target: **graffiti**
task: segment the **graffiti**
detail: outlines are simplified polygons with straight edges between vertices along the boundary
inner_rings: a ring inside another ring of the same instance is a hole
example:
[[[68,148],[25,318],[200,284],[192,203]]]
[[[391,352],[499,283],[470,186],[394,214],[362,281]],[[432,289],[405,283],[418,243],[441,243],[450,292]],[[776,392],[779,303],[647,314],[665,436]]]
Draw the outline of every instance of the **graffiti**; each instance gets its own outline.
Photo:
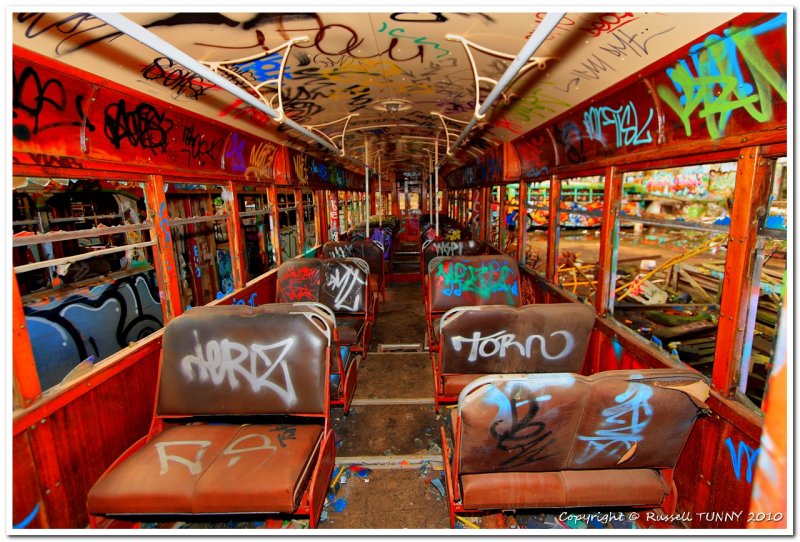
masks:
[[[471,345],[468,358],[468,362],[475,362],[479,357],[486,358],[497,357],[506,358],[506,353],[511,347],[516,348],[519,353],[527,358],[531,358],[532,349],[535,343],[539,342],[540,353],[543,358],[549,361],[553,361],[567,356],[572,350],[575,344],[574,338],[569,331],[563,330],[552,332],[548,337],[560,336],[564,338],[565,343],[561,351],[555,354],[550,354],[547,349],[545,336],[541,335],[529,335],[524,343],[518,341],[516,335],[503,330],[487,336],[481,336],[481,331],[475,331],[471,338],[459,336],[452,337],[451,341],[455,351],[460,353],[463,345]]]
[[[195,274],[197,278],[201,278],[202,269],[199,252],[199,247],[195,244],[192,248],[193,261],[195,268]]]
[[[168,57],[158,57],[142,70],[142,75],[146,80],[159,83],[164,87],[174,91],[173,98],[178,99],[184,96],[190,99],[199,100],[209,88],[213,88],[215,86],[202,77],[176,63]]]
[[[444,242],[438,242],[428,241],[423,248],[424,251],[427,246],[431,246],[436,256],[455,256],[476,254],[480,247],[475,241],[459,242],[454,241]]]
[[[542,135],[535,136],[523,139],[515,145],[520,159],[520,162],[524,169],[521,173],[524,178],[534,178],[549,173],[549,168],[544,162],[542,155],[545,144],[545,137]]]
[[[205,449],[211,445],[211,441],[204,440],[202,441],[182,441],[160,442],[153,444],[157,451],[160,467],[159,475],[163,475],[169,473],[169,462],[171,461],[182,465],[186,467],[192,475],[198,475],[202,470],[201,460],[205,454]],[[166,448],[171,446],[179,446],[184,447],[191,446],[198,447],[196,454],[191,460],[181,456],[167,453]]]
[[[282,424],[277,426],[270,429],[271,432],[281,432],[277,436],[278,442],[281,447],[284,448],[286,447],[285,440],[296,440],[296,434],[297,430],[296,426],[291,426]]]
[[[443,23],[449,19],[439,12],[431,13],[420,13],[412,12],[410,13],[391,13],[390,18],[397,22],[413,22],[436,23]]]
[[[154,272],[122,278],[114,282],[82,289],[65,299],[42,304],[25,306],[25,316],[38,373],[43,389],[56,385],[77,364],[93,355],[97,361],[101,360],[162,327],[162,312]]]
[[[298,153],[293,156],[292,161],[294,170],[297,178],[300,184],[304,186],[308,184],[309,179],[308,174],[306,163],[306,157],[302,154]]]
[[[738,445],[735,449],[731,436],[725,439],[725,444],[730,454],[733,469],[737,480],[741,481],[741,472],[743,464],[743,456],[747,461],[745,475],[745,479],[747,483],[751,483],[753,476],[753,469],[756,464],[756,461],[761,449],[753,449],[743,441],[739,441]]]
[[[653,394],[653,390],[645,384],[631,382],[625,392],[616,396],[615,401],[617,405],[604,409],[600,415],[605,419],[600,423],[611,429],[596,429],[593,436],[578,435],[578,440],[589,443],[583,455],[577,462],[585,463],[603,452],[609,457],[631,449],[634,445],[644,438],[642,431],[647,427],[654,411],[648,401]]]
[[[326,257],[335,258],[343,258],[352,256],[352,245],[341,245],[337,246],[330,246],[326,248]]]
[[[234,287],[231,255],[229,251],[217,248],[216,255],[219,280],[222,291],[231,291]]]
[[[183,130],[183,136],[182,141],[186,148],[180,151],[187,154],[187,166],[192,166],[195,159],[201,167],[206,164],[206,158],[213,163],[219,160],[222,150],[223,138],[218,138],[213,141],[206,140],[204,134],[196,134],[194,126],[185,126]]]
[[[12,529],[23,529],[28,527],[38,515],[40,511],[40,503],[37,502],[30,513],[21,521],[19,523],[13,524]]]
[[[658,85],[657,93],[678,116],[682,122],[687,136],[692,136],[691,120],[694,115],[706,121],[706,127],[711,138],[715,139],[724,135],[731,116],[736,111],[743,110],[758,122],[767,122],[773,117],[773,90],[785,101],[787,97],[787,83],[762,52],[755,40],[756,36],[786,27],[787,15],[783,13],[760,25],[748,29],[727,28],[723,31],[724,37],[714,34],[707,36],[705,40],[690,47],[688,59],[682,59],[673,67],[665,70],[677,93],[665,85]]]
[[[570,103],[546,93],[544,88],[535,88],[524,96],[516,99],[514,103],[508,110],[507,116],[519,122],[526,123],[531,122],[534,118],[545,119],[548,113],[552,113],[571,107]]]
[[[613,126],[616,134],[616,147],[620,149],[624,146],[651,143],[653,140],[648,127],[654,115],[653,108],[650,108],[647,120],[640,126],[637,110],[632,102],[627,103],[615,109],[607,106],[599,107],[590,107],[584,114],[584,123],[589,138],[599,142],[606,148],[607,144],[602,133],[602,126]]]
[[[362,286],[366,285],[366,282],[359,272],[359,268],[335,264],[332,268],[327,270],[325,287],[328,294],[334,297],[333,306],[335,310],[346,309],[344,310],[354,311],[358,310],[361,305],[361,297],[363,293]]]
[[[628,12],[624,13],[606,13],[601,15],[586,26],[579,27],[579,29],[589,34],[590,36],[597,37],[604,33],[609,33],[625,25],[638,19],[633,13]]]
[[[13,125],[13,137],[27,142],[33,136],[47,129],[63,126],[86,126],[90,131],[94,131],[95,127],[88,118],[83,109],[83,95],[75,96],[74,105],[77,120],[69,121],[64,120],[40,126],[40,117],[47,107],[51,108],[60,113],[64,112],[67,107],[67,95],[63,85],[58,79],[51,78],[43,82],[34,67],[26,66],[18,76],[14,72],[13,85],[13,99],[12,106],[14,119],[19,119],[22,112],[26,113],[32,117],[33,127],[29,126],[22,121],[15,121]]]
[[[565,87],[555,87],[563,92],[568,93],[574,87],[576,90],[581,80],[599,80],[603,74],[609,70],[615,72],[616,70],[607,62],[595,53],[581,63],[582,69],[574,69],[569,72],[574,78],[568,81]]]
[[[202,471],[202,461],[208,448],[212,443],[207,440],[187,441],[176,441],[158,442],[154,444],[158,456],[160,469],[159,474],[163,476],[170,471],[170,462],[180,464],[187,468],[192,475],[199,475]],[[231,456],[226,464],[229,469],[238,463],[244,453],[269,451],[269,453],[262,461],[274,453],[277,449],[271,442],[268,436],[260,433],[250,433],[239,437],[228,445],[221,453],[220,457]],[[188,446],[197,448],[194,456],[190,459],[174,453],[167,453],[167,447],[180,447],[185,450]],[[255,443],[244,446],[240,445],[247,440],[255,440]]]
[[[181,361],[181,368],[184,375],[189,381],[197,380],[202,383],[210,381],[215,387],[227,383],[231,390],[237,390],[240,386],[239,377],[249,385],[254,394],[265,388],[275,393],[288,405],[294,405],[297,398],[291,378],[286,356],[295,342],[295,338],[288,338],[276,343],[264,345],[253,343],[248,346],[227,339],[207,341],[204,348],[200,343],[197,331],[194,331],[195,343],[195,353],[185,356]],[[284,386],[272,381],[273,373],[281,376]],[[276,352],[276,356],[271,357],[270,352]]]
[[[56,45],[55,52],[60,56],[99,40],[93,39],[81,44],[70,50],[63,50],[62,46],[68,41],[84,33],[91,32],[108,25],[88,13],[77,13],[69,15],[51,22],[52,14],[48,13],[19,13],[16,17],[18,22],[28,24],[24,34],[29,39],[33,39],[52,30],[66,36],[63,40]],[[99,39],[121,34],[117,32]]]
[[[121,98],[118,102],[108,105],[104,112],[104,133],[108,139],[117,149],[121,149],[121,143],[126,140],[132,146],[150,150],[155,155],[159,151],[166,152],[169,140],[168,135],[174,126],[174,122],[166,118],[166,114],[160,112],[152,105],[145,103],[140,103],[129,113],[127,102]]]
[[[517,278],[516,274],[507,263],[494,260],[486,264],[482,264],[478,267],[460,262],[449,262],[448,266],[441,262],[437,268],[436,277],[443,288],[442,293],[446,296],[455,296],[459,297],[468,292],[472,292],[483,298],[489,298],[494,292],[505,292],[509,297],[519,295]]]
[[[515,399],[507,398],[510,405],[510,427],[505,431],[501,431],[498,427],[506,421],[502,418],[494,420],[488,431],[497,441],[496,447],[502,451],[513,452],[511,456],[501,462],[500,466],[510,468],[519,467],[535,461],[543,460],[551,457],[555,454],[542,455],[554,441],[548,438],[552,435],[552,430],[547,430],[543,422],[534,420],[540,409],[538,401],[526,399],[522,401],[518,400],[515,395]],[[528,405],[527,411],[523,417],[519,418],[519,408],[524,405]]]
[[[638,57],[649,56],[648,43],[656,37],[663,35],[672,31],[676,27],[671,27],[655,33],[640,41],[639,36],[645,33],[630,35],[623,30],[619,30],[612,33],[610,37],[616,40],[616,44],[612,41],[600,47],[599,49],[618,58],[627,57],[630,51]]]
[[[242,173],[246,171],[244,155],[245,146],[246,142],[244,138],[240,139],[238,133],[234,132],[226,148],[225,155],[226,160],[230,161],[232,171],[238,173]]]
[[[280,291],[281,297],[281,301],[291,302],[302,301],[317,301],[318,299],[316,292],[318,290],[320,281],[320,270],[317,268],[305,267],[289,267],[281,278]]]
[[[384,32],[393,37],[392,44],[387,52],[392,60],[398,60],[392,57],[391,52],[394,48],[398,39],[406,39],[413,40],[414,44],[418,44],[418,55],[402,60],[411,60],[419,55],[421,63],[423,60],[423,51],[422,46],[427,45],[431,46],[436,50],[442,52],[436,56],[439,58],[450,54],[450,50],[442,47],[438,42],[428,41],[428,37],[415,37],[405,35],[405,29],[397,27],[393,28],[387,32],[388,26],[386,22],[383,22],[378,30],[379,34]]]
[[[31,161],[37,165],[47,167],[56,167],[76,169],[83,169],[84,165],[78,159],[71,157],[65,157],[34,153],[26,153],[31,160]]]
[[[256,80],[261,81],[276,80],[281,74],[280,70],[283,57],[281,52],[276,52],[266,57],[258,59],[235,66],[243,72],[249,71],[253,75]],[[284,70],[283,75],[283,79],[292,79],[291,67],[287,65]]]
[[[249,163],[244,176],[254,175],[257,179],[261,179],[262,177],[273,178],[272,172],[273,164],[277,154],[278,148],[276,145],[270,142],[262,142],[251,149]]]
[[[557,143],[561,145],[564,151],[566,158],[573,164],[581,163],[585,161],[583,140],[580,129],[573,121],[567,121],[560,128],[556,127],[554,129]]]
[[[162,202],[159,211],[159,225],[162,231],[165,235],[165,241],[169,242],[171,238],[171,232],[169,224],[169,219],[166,213],[166,202]]]

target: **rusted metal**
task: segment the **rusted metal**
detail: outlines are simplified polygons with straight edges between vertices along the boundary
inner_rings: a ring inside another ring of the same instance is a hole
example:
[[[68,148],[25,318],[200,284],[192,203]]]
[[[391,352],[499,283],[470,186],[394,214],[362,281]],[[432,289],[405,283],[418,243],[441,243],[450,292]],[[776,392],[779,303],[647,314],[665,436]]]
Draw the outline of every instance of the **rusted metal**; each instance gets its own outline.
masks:
[[[618,234],[617,227],[622,191],[622,174],[614,167],[608,167],[605,174],[605,186],[603,206],[603,215],[600,236],[600,242],[597,283],[597,291],[595,301],[596,310],[601,316],[613,312],[617,251],[618,249]]]
[[[150,234],[151,240],[155,237],[157,250],[153,250],[154,265],[158,282],[165,323],[179,315],[184,311],[180,301],[180,290],[178,274],[178,267],[175,261],[172,239],[169,223],[169,213],[166,201],[163,177],[159,175],[152,175],[149,182],[144,184],[144,192],[150,220],[153,225]]]

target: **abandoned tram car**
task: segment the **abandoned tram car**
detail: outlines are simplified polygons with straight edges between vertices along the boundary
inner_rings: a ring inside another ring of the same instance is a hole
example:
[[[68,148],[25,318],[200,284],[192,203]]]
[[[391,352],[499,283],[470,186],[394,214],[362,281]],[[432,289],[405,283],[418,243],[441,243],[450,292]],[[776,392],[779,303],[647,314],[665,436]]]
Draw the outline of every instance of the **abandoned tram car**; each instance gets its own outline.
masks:
[[[12,146],[13,504],[9,528],[446,528],[765,528],[791,533],[787,496],[790,325],[787,132],[791,22],[786,12],[376,13],[10,13],[13,36]]]

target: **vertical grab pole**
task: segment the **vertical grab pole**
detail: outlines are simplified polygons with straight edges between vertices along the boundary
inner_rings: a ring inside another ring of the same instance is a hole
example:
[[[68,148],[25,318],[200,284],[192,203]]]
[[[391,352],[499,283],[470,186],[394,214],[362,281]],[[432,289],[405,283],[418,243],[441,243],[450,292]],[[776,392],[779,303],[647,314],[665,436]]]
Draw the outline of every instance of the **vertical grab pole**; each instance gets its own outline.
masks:
[[[436,238],[440,237],[439,236],[439,217],[438,198],[439,182],[438,173],[439,167],[434,167],[435,186],[433,196],[434,203],[436,207],[435,212],[436,212],[435,219],[435,230]],[[434,159],[434,164],[438,164],[438,135],[435,142]]]
[[[365,164],[365,178],[366,210],[366,221],[365,219],[366,227],[366,235],[365,239],[370,239],[369,226],[370,213],[369,200],[369,170],[368,141],[366,135],[364,140]]]
[[[427,151],[429,155],[429,173],[428,186],[429,198],[432,191],[433,172],[433,168],[432,157],[429,151]],[[429,221],[432,226],[433,224],[433,208],[430,198],[429,200]]]
[[[377,169],[378,173],[378,200],[379,204],[378,209],[379,223],[379,227],[382,227],[382,216],[383,208],[382,191],[381,160],[381,156],[382,155],[378,154],[378,165]]]

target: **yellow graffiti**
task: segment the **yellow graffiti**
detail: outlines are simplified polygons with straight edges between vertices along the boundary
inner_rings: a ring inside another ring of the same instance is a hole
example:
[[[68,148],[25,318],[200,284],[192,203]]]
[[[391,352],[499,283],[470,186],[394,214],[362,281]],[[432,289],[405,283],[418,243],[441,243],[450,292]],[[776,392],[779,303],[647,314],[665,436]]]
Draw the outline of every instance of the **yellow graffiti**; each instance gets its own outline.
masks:
[[[251,150],[248,166],[245,172],[245,177],[252,175],[259,179],[263,177],[272,178],[273,174],[272,170],[274,161],[277,153],[278,148],[275,144],[268,142],[262,142]]]
[[[306,162],[305,155],[298,154],[293,157],[293,165],[295,173],[301,185],[308,185],[308,175]]]

